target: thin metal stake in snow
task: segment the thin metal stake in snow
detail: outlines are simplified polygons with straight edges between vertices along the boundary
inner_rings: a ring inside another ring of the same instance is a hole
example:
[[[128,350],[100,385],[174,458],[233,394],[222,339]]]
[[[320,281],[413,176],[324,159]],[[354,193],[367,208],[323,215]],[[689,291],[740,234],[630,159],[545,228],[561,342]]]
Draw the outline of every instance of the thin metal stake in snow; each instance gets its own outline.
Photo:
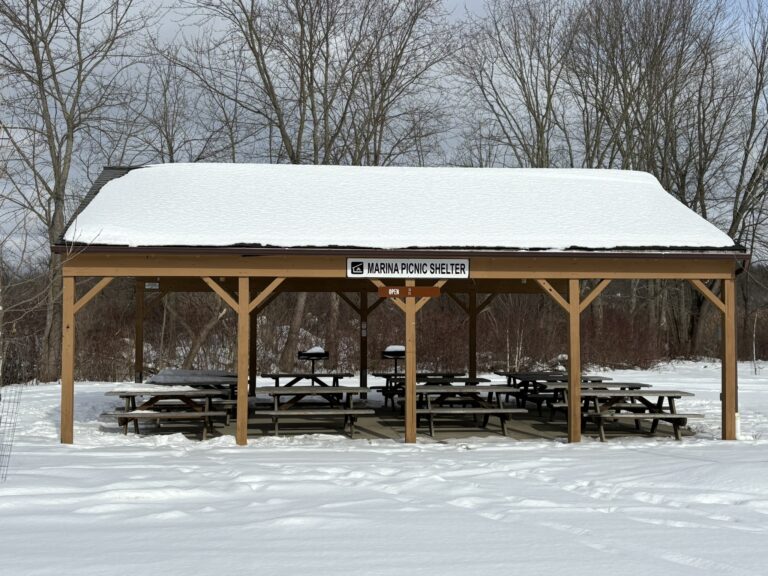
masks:
[[[14,385],[0,388],[0,482],[4,482],[7,477],[17,420],[18,413],[21,400],[22,385]]]

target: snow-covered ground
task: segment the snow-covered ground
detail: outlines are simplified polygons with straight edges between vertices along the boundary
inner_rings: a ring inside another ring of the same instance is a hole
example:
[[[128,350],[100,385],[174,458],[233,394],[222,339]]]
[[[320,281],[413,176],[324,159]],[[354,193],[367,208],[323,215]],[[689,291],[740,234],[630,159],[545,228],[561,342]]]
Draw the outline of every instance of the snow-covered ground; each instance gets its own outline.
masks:
[[[58,444],[59,387],[51,384],[25,389],[8,480],[0,486],[0,575],[57,575],[160,574],[164,576],[220,574],[396,575],[427,574],[586,574],[766,575],[768,567],[768,364],[755,376],[749,363],[740,366],[741,442],[719,442],[719,363],[679,363],[651,371],[621,371],[610,376],[694,391],[696,398],[680,400],[679,410],[705,413],[706,419],[695,424],[697,435],[676,443],[671,437],[635,437],[601,443],[589,438],[577,445],[546,441],[518,441],[497,437],[406,445],[392,441],[350,440],[341,436],[310,436],[252,439],[247,447],[237,447],[230,436],[202,442],[178,435],[138,437],[101,431],[97,415],[115,401],[104,396],[113,383],[78,383],[74,447]]]

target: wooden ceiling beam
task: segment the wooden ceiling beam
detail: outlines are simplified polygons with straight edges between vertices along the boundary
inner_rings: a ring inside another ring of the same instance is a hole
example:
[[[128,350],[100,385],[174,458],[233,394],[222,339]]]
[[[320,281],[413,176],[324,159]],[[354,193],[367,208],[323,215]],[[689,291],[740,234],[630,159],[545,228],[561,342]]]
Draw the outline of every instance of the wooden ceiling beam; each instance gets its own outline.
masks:
[[[105,277],[100,280],[84,295],[74,303],[73,312],[75,315],[96,296],[109,284],[115,279],[112,277]]]
[[[607,279],[599,282],[595,288],[580,302],[580,312],[582,312],[604,291],[607,287],[610,284],[611,280]]]
[[[716,295],[700,280],[696,279],[689,280],[696,289],[722,313],[726,314],[726,304]]]
[[[160,277],[263,277],[346,279],[346,256],[263,256],[245,257],[237,255],[185,254],[80,253],[68,257],[63,266],[63,276]],[[647,258],[635,255],[595,255],[472,257],[470,264],[470,279],[475,281],[490,280],[501,281],[546,278],[550,281],[560,279],[696,279],[700,280],[732,278],[738,262],[727,254],[720,258],[692,253],[690,259],[678,256],[666,258],[651,254]]]

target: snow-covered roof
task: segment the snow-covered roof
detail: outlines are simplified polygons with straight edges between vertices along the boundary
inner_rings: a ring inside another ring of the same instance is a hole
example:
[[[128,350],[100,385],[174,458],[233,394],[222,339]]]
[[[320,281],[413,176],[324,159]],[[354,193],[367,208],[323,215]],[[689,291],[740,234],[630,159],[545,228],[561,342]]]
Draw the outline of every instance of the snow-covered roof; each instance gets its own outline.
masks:
[[[652,174],[630,171],[577,169],[432,168],[235,164],[199,164],[154,165],[132,170],[105,183],[69,226],[63,237],[64,242],[141,247],[180,246],[223,246],[243,245],[286,248],[345,247],[380,249],[489,249],[558,251],[572,249],[736,249],[732,239],[668,194]]]

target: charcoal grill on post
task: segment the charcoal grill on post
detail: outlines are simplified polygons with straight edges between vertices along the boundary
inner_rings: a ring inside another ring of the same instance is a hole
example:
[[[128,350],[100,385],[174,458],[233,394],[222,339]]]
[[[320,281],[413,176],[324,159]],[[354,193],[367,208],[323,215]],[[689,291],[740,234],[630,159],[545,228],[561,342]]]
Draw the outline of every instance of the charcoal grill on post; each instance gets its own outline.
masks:
[[[311,361],[311,373],[315,374],[315,361],[320,360],[329,359],[329,353],[326,351],[318,347],[317,347],[304,351],[298,351],[298,359],[303,360],[307,360]]]
[[[398,372],[398,360],[405,358],[405,349],[403,346],[395,345],[389,345],[381,354],[382,359],[390,359],[394,361],[394,373],[397,374]]]

